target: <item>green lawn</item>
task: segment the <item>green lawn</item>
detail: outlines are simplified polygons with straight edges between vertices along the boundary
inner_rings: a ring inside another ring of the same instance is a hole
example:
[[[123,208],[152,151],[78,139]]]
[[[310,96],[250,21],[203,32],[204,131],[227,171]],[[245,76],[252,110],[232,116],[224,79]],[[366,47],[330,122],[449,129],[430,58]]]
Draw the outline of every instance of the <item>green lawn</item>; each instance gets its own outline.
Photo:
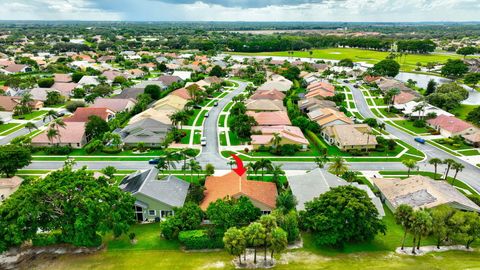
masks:
[[[445,147],[449,148],[451,150],[473,150],[474,148],[473,146],[469,145],[462,141],[459,141],[459,143],[456,142],[451,144],[446,142],[444,139],[433,139],[432,141],[436,142],[436,143],[440,144]]]
[[[240,145],[247,141],[240,138],[234,133],[230,131],[229,130],[228,135],[230,138],[230,144],[233,145]]]
[[[219,135],[220,145],[222,146],[226,146],[227,144],[226,136],[224,132],[221,132]]]
[[[218,125],[220,127],[224,127],[224,126],[226,115],[221,115],[219,116]]]
[[[36,110],[38,111],[34,111],[28,114],[23,115],[15,116],[12,118],[17,119],[30,120],[41,116],[47,113],[47,111],[45,110]]]
[[[230,102],[224,107],[223,112],[227,112],[231,109],[230,108],[233,104],[233,102]]]
[[[375,105],[380,106],[385,106],[385,102],[383,98],[375,98],[374,101]]]
[[[190,138],[191,130],[181,130],[186,133],[186,134],[187,135],[182,138],[180,143],[185,144],[189,144]]]
[[[7,123],[5,124],[1,124],[0,127],[0,135],[4,136],[14,132],[15,131],[19,129],[15,128],[20,126],[20,124],[14,123]],[[9,130],[8,132],[6,131]],[[11,129],[13,130],[10,130]]]
[[[467,156],[473,156],[478,155],[480,154],[478,150],[476,149],[473,149],[469,150],[463,150],[457,151],[461,154]]]
[[[414,123],[413,121],[405,120],[395,120],[394,123],[416,134],[420,134],[429,133],[429,129],[426,127],[416,127],[412,124]]]
[[[196,130],[194,134],[193,144],[201,144],[201,132],[198,130]]]
[[[109,251],[122,250],[179,250],[180,244],[176,241],[170,241],[160,238],[160,229],[158,223],[151,224],[135,225],[131,227],[130,231],[135,233],[137,237],[137,243],[132,245],[127,235],[123,235],[115,240],[112,235],[108,235],[104,238],[104,242],[107,247]]]
[[[459,107],[451,111],[452,114],[461,119],[466,120],[468,113],[477,107],[479,106],[475,105],[467,105],[461,104]]]
[[[198,109],[194,109],[193,114],[190,118],[187,124],[189,126],[193,126],[194,124],[194,122],[196,118],[200,112],[202,110]]]
[[[365,62],[373,64],[385,59],[389,54],[389,52],[384,52],[350,48],[330,48],[324,49],[312,50],[314,54],[310,55],[309,51],[295,51],[293,55],[286,51],[276,52],[248,53],[243,53],[233,52],[230,54],[241,55],[268,56],[300,57],[311,58],[316,58],[338,60],[349,58],[356,62]],[[437,62],[441,63],[445,62],[449,59],[460,59],[464,57],[457,55],[445,55],[432,53],[434,54],[409,54],[397,60],[401,65],[401,70],[406,71],[412,71],[417,68],[416,64],[420,62],[423,66],[429,62]]]
[[[398,116],[398,115],[392,112],[389,112],[387,108],[377,108],[379,112],[383,114],[385,116],[389,118],[399,117]]]
[[[196,120],[195,126],[202,126],[205,119],[205,115],[208,111],[207,110],[203,110],[200,114],[197,121]]]

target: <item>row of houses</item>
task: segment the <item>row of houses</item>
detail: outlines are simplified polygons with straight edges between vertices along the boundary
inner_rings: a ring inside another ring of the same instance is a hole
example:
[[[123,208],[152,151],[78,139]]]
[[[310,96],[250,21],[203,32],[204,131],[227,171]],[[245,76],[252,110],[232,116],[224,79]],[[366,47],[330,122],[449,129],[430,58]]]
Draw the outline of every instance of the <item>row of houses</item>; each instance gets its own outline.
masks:
[[[316,169],[300,175],[289,176],[288,181],[290,188],[298,203],[296,207],[297,211],[304,211],[306,203],[336,187],[350,185],[365,191],[378,212],[380,218],[386,215],[383,206],[383,202],[393,213],[399,205],[404,204],[410,205],[415,209],[436,207],[445,204],[461,210],[480,212],[480,207],[471,201],[454,187],[443,181],[438,181],[422,176],[414,176],[404,179],[376,178],[372,180],[375,186],[379,189],[381,196],[377,197],[367,185],[351,183],[321,169]],[[190,183],[171,175],[158,179],[158,170],[153,168],[146,171],[139,171],[123,179],[119,186],[126,192],[130,192],[136,198],[135,207],[135,215],[138,221],[157,221],[174,214],[175,208],[183,206],[188,193]],[[234,171],[220,176],[207,176],[205,183],[204,199],[199,206],[205,211],[211,203],[220,199],[246,197],[265,214],[271,213],[276,207],[277,188],[274,183],[268,182],[248,180],[246,174],[239,176]]]

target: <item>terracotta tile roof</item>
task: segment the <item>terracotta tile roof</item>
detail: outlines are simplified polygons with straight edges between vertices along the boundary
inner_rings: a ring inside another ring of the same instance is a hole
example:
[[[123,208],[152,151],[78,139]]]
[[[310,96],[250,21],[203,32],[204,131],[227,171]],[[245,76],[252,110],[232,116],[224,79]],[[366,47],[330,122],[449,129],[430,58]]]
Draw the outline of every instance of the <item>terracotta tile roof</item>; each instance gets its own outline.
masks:
[[[118,112],[123,111],[127,109],[130,109],[137,102],[131,99],[108,98],[97,98],[94,103],[89,107],[92,108],[107,108],[113,111],[114,112]]]
[[[181,78],[177,76],[163,75],[164,76],[160,76],[157,80],[161,81],[165,86],[169,86],[175,82],[178,82],[182,80]]]
[[[130,76],[126,74],[119,71],[113,70],[109,70],[105,71],[101,74],[107,78],[107,80],[113,81],[116,77],[120,77],[120,76],[125,78],[126,79],[130,78],[128,77]]]
[[[319,82],[315,82],[307,86],[307,89],[308,91],[318,89],[322,89],[329,92],[334,92],[336,87],[326,82],[317,81]]]
[[[53,143],[58,143],[67,144],[69,143],[74,144],[81,143],[84,141],[85,133],[85,122],[69,122],[65,121],[65,128],[60,127],[58,130],[59,132],[59,137],[53,138]],[[37,136],[32,139],[32,143],[45,144],[51,143],[47,136],[47,130],[44,131]]]
[[[372,76],[368,75],[364,77],[363,80],[368,83],[370,83],[374,82],[382,77],[378,76]]]
[[[204,210],[208,209],[209,204],[219,199],[222,199],[226,197],[233,197],[237,198],[241,196],[245,196],[252,200],[263,204],[271,208],[275,208],[276,203],[277,191],[276,185],[272,182],[252,181],[246,179],[246,174],[244,174],[240,177],[233,171],[222,176],[208,176],[205,183],[205,195],[204,199],[200,205],[200,207]]]
[[[315,121],[320,125],[324,125],[328,124],[337,120],[350,124],[353,124],[353,121],[342,112],[339,111],[335,109],[329,108],[322,108],[310,112],[307,114],[310,120]]]
[[[308,140],[305,137],[300,128],[293,126],[257,126],[252,128],[252,130],[256,131],[261,133],[263,135],[251,135],[252,140],[252,144],[268,144],[272,139],[275,133],[279,134],[280,137],[299,144],[308,144]]]
[[[16,73],[22,71],[25,67],[26,69],[27,65],[17,64],[11,64],[4,68],[4,70],[5,70],[12,73]]]
[[[71,75],[69,74],[54,74],[54,80],[55,82],[64,83],[68,83],[72,81]]]
[[[409,92],[403,91],[401,91],[400,94],[396,95],[395,98],[395,104],[404,104],[409,102],[415,99],[416,97],[415,95]]]
[[[56,82],[51,88],[55,89],[61,92],[62,94],[63,95],[67,97],[71,95],[69,94],[76,88],[78,84],[72,82],[66,83]]]
[[[99,116],[101,118],[106,121],[109,120],[109,117],[114,115],[114,112],[106,108],[103,108],[79,107],[72,116],[65,118],[64,117],[64,122],[88,122],[88,118],[93,115]]]
[[[191,99],[190,98],[190,96],[187,89],[185,88],[181,88],[179,89],[178,89],[172,92],[170,95],[175,95],[187,100]]]
[[[260,112],[256,113],[248,110],[247,115],[252,116],[256,121],[258,125],[263,126],[270,126],[287,125],[291,125],[291,123],[287,113],[284,111],[264,112]]]
[[[437,118],[427,120],[428,123],[433,126],[449,131],[453,133],[460,132],[473,127],[474,126],[453,116],[440,115],[436,117]]]
[[[19,103],[15,100],[21,97],[4,96],[0,96],[0,106],[1,110],[8,111],[13,111],[14,109],[18,104]]]
[[[272,89],[274,90],[257,90],[250,98],[250,99],[255,100],[261,99],[278,100],[282,100],[285,98],[285,94],[279,91]]]
[[[286,109],[284,105],[282,100],[276,100],[262,99],[258,99],[256,100],[246,100],[245,102],[247,110],[258,111],[285,111]]]

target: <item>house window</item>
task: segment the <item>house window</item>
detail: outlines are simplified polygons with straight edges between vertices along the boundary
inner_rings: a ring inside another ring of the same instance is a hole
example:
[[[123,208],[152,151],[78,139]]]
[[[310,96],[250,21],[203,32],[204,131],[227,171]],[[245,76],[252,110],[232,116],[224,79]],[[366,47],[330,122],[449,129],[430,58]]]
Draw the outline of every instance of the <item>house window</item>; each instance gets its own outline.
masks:
[[[156,210],[149,210],[148,212],[150,216],[155,216],[156,214]]]
[[[164,218],[170,216],[174,215],[173,214],[173,211],[169,210],[162,210],[161,213],[161,217]]]
[[[269,215],[271,212],[272,211],[262,211],[262,215]]]

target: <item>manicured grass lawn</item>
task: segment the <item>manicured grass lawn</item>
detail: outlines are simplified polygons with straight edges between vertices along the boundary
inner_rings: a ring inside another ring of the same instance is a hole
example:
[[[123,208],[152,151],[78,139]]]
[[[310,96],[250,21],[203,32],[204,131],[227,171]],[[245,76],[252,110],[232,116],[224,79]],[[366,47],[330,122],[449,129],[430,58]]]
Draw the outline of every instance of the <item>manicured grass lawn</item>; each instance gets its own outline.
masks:
[[[38,111],[34,111],[28,114],[23,115],[19,116],[15,116],[12,118],[16,119],[19,119],[30,120],[38,117],[43,115],[47,113],[47,111],[45,110],[36,110]]]
[[[459,107],[451,111],[454,115],[461,119],[466,120],[466,118],[469,112],[473,110],[477,107],[479,106],[475,105],[467,105],[461,104]]]
[[[480,154],[478,150],[476,149],[473,149],[469,150],[465,150],[457,151],[460,153],[466,156],[473,156],[478,155]]]
[[[350,101],[349,104],[350,108],[356,108],[356,106],[354,102],[352,101]]]
[[[193,114],[190,118],[187,124],[189,126],[195,125],[194,124],[194,122],[197,116],[200,112],[202,110],[198,109],[194,109],[194,113]]]
[[[230,109],[230,108],[233,104],[233,102],[229,102],[224,108],[223,110],[224,112],[228,112]]]
[[[221,132],[219,135],[220,145],[222,146],[226,146],[227,144],[226,136],[224,132]]]
[[[407,148],[408,150],[407,154],[415,155],[416,156],[425,157],[424,153],[408,144],[400,140],[396,140],[397,143]]]
[[[224,126],[226,115],[221,115],[219,116],[218,125],[220,127],[224,127]]]
[[[374,101],[375,105],[380,106],[384,106],[385,104],[385,102],[383,98],[375,98]]]
[[[403,120],[395,120],[394,123],[416,134],[418,134],[429,133],[429,129],[426,127],[416,127],[412,124],[414,123],[413,121]]]
[[[14,123],[8,123],[4,124],[1,124],[0,127],[0,135],[7,135],[13,132],[15,131],[11,131],[5,132],[8,130],[14,128],[18,126],[20,126],[20,124]]]
[[[160,232],[159,223],[155,223],[151,224],[139,224],[135,225],[130,228],[130,232],[136,233],[137,239],[137,243],[132,245],[127,235],[123,235],[115,240],[112,235],[108,235],[104,237],[104,241],[109,251],[122,250],[177,250],[180,248],[180,244],[176,241],[172,241],[166,240],[160,237]]]
[[[353,112],[354,116],[358,119],[362,120],[365,118],[358,112]]]
[[[183,144],[189,144],[190,138],[191,130],[183,130],[181,131],[185,132],[186,135],[182,138],[180,142]]]
[[[387,108],[377,108],[379,112],[383,114],[385,116],[389,118],[399,117],[396,115],[398,114],[392,113],[394,112],[389,112]]]
[[[313,54],[310,55],[309,51],[295,51],[293,55],[288,53],[287,51],[275,52],[249,53],[242,53],[234,52],[230,54],[240,55],[263,56],[274,56],[295,57],[316,58],[338,60],[349,58],[356,62],[365,62],[373,64],[385,59],[389,54],[389,52],[384,52],[367,50],[350,48],[330,48],[326,49],[313,50]],[[449,59],[460,59],[463,57],[459,55],[426,54],[424,55],[412,54],[408,54],[400,60],[397,59],[401,65],[401,69],[405,71],[413,71],[416,67],[416,65],[419,61],[423,66],[429,62],[437,62],[441,63],[445,62]]]
[[[201,144],[201,132],[198,130],[196,130],[194,134],[194,136],[193,143],[196,144]]]
[[[208,111],[207,110],[203,110],[200,114],[196,123],[195,122],[195,126],[202,126],[205,119],[205,115]]]
[[[430,144],[447,152],[455,156],[460,156],[459,154],[451,150],[447,147],[441,144],[437,143],[436,142],[431,140],[429,140],[425,141]]]

